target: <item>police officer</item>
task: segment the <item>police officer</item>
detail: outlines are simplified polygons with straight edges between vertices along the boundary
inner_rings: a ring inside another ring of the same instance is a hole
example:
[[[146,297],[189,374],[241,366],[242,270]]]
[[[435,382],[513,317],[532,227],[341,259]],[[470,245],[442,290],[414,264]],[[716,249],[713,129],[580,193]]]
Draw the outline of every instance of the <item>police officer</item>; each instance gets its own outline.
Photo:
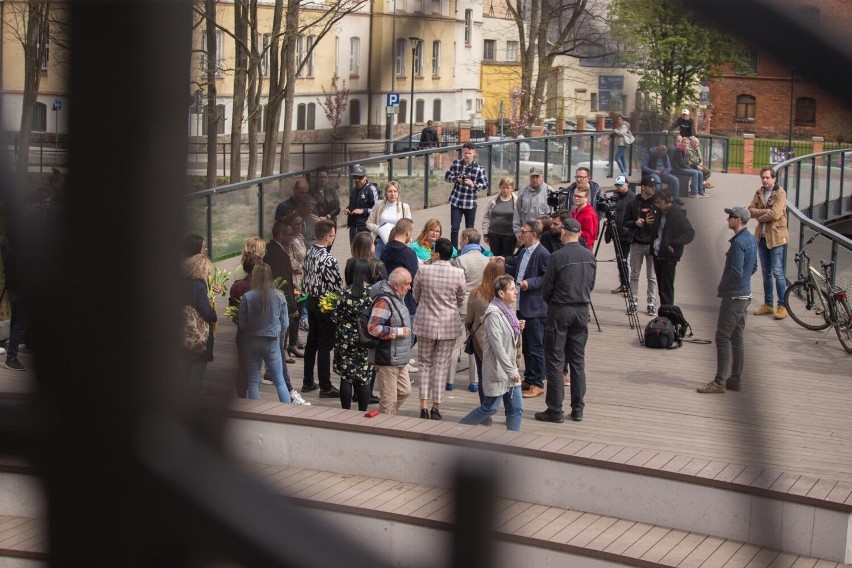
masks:
[[[584,365],[584,353],[588,335],[590,293],[594,286],[596,271],[596,260],[593,253],[579,243],[581,227],[577,220],[566,214],[563,218],[562,237],[563,247],[550,256],[542,284],[542,298],[548,304],[544,335],[552,337],[552,341],[546,343],[546,375],[547,379],[546,410],[535,414],[535,418],[540,421],[562,423],[564,394],[563,371],[566,357],[570,369],[571,419],[578,422],[582,420],[583,416],[586,381]]]
[[[367,231],[366,222],[372,209],[378,200],[378,189],[375,184],[369,182],[366,170],[362,165],[355,165],[352,169],[351,177],[355,180],[350,193],[348,206],[344,209],[344,213],[347,217],[347,225],[349,229],[349,239],[351,243],[358,232]]]

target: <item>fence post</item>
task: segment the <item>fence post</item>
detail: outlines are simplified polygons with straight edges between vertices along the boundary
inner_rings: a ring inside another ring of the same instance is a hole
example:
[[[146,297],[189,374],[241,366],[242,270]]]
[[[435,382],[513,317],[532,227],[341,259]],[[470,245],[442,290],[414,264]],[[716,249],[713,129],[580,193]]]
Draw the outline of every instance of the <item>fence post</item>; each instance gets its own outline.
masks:
[[[742,137],[743,139],[743,174],[749,175],[750,174],[754,174],[754,147],[755,135],[750,133],[743,133]]]
[[[258,183],[258,233],[262,238],[264,234],[264,187],[263,183]]]
[[[208,255],[211,260],[214,258],[212,231],[212,194],[208,194],[206,197],[206,235],[208,250]]]
[[[824,138],[819,136],[812,136],[812,148],[811,153],[822,153],[824,150]]]

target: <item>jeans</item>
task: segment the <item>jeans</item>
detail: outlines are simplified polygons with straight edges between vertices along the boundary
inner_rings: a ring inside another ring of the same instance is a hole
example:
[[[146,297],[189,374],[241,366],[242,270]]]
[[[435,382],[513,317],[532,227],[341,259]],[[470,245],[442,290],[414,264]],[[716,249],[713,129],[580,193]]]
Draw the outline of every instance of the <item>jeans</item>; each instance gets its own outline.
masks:
[[[522,332],[522,351],[524,359],[525,368],[524,375],[524,382],[533,385],[544,388],[545,359],[544,354],[544,340],[545,318],[525,318],[519,313],[517,318],[526,320],[525,326]]]
[[[28,321],[28,315],[25,301],[18,292],[9,291],[11,312],[10,331],[10,336],[7,345],[7,359],[17,359],[19,346],[25,339]]]
[[[545,345],[547,373],[546,407],[553,414],[562,414],[564,397],[563,371],[566,359],[570,370],[570,386],[571,408],[581,410],[585,407],[584,398],[586,390],[586,380],[584,358],[584,352],[588,337],[589,305],[569,305],[549,304],[545,327]]]
[[[626,145],[616,146],[615,162],[619,166],[621,175],[625,175],[626,177],[628,171],[626,165],[625,161],[625,157]]]
[[[304,371],[303,386],[313,385],[314,375],[314,367],[316,363],[319,385],[322,390],[332,389],[331,376],[331,351],[334,346],[336,329],[331,314],[323,314],[319,307],[319,299],[311,297],[307,302],[309,328],[304,355]]]
[[[673,198],[679,198],[680,194],[679,182],[678,178],[670,174],[663,174],[659,175],[654,173],[655,174],[649,174],[656,184],[658,192],[661,188],[661,183],[664,182],[669,186],[669,189]]]
[[[690,169],[683,169],[676,172],[681,175],[685,175],[691,177],[691,191],[688,192],[692,195],[704,195],[704,179],[703,174],[700,170]]]
[[[725,375],[728,369],[729,361],[732,355],[733,361],[728,379],[740,380],[744,362],[744,330],[746,321],[747,309],[751,301],[751,298],[741,299],[723,298],[720,306],[715,337],[717,356],[717,368],[715,378],[716,384],[724,384],[726,379]]]
[[[773,278],[778,296],[778,307],[784,307],[784,298],[786,290],[786,279],[783,266],[783,261],[786,245],[779,246],[769,249],[765,238],[761,238],[758,244],[758,255],[760,259],[761,269],[763,277],[764,297],[764,303],[770,306],[774,306],[773,285]]]
[[[450,239],[454,248],[458,249],[458,237],[462,216],[465,218],[465,228],[473,228],[477,209],[475,204],[473,208],[467,209],[462,209],[455,206],[451,205],[450,211],[451,215],[451,232]]]
[[[644,260],[646,265],[647,287],[647,303],[654,306],[657,289],[657,282],[653,258],[651,251],[652,245],[646,244],[632,243],[630,246],[630,253],[629,257],[630,267],[630,286],[631,294],[634,299],[638,299],[638,290],[639,278]]]
[[[284,377],[286,370],[284,366],[280,346],[280,339],[273,337],[249,337],[244,340],[245,360],[248,377],[248,388],[247,399],[260,400],[260,388],[261,362],[265,362],[277,391],[280,402],[289,404],[291,401]]]
[[[677,261],[673,260],[664,260],[654,257],[654,268],[658,282],[660,301],[660,305],[674,305],[674,283],[676,272]]]
[[[476,425],[480,424],[495,414],[499,408],[501,399],[505,407],[507,430],[514,431],[520,431],[523,412],[523,405],[522,390],[520,386],[512,386],[503,396],[491,397],[485,396],[481,405],[473,410],[459,421],[461,424]]]
[[[386,245],[381,238],[375,238],[375,247],[374,258],[381,261],[381,257]]]

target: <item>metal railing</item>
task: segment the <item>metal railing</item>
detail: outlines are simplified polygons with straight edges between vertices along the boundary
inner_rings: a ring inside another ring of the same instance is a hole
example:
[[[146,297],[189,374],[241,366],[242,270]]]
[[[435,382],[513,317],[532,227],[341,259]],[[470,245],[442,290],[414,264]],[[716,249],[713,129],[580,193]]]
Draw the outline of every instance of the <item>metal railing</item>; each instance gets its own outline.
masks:
[[[815,231],[825,237],[814,242],[810,249],[814,258],[830,259],[835,262],[835,269],[832,274],[833,283],[848,289],[852,286],[852,240],[827,226],[848,218],[852,218],[852,147],[807,155],[782,162],[776,168],[779,184],[786,189],[788,201],[788,228],[791,243],[797,243],[799,250]],[[792,264],[792,255],[788,254],[784,264],[789,273],[794,273],[796,268]]]
[[[187,225],[189,231],[206,237],[211,258],[221,259],[241,252],[246,237],[267,236],[278,203],[289,196],[295,180],[309,175],[313,169],[304,169],[221,186],[189,194],[187,198]],[[592,173],[592,179],[603,185],[619,171],[614,163],[615,141],[610,131],[602,131],[518,139],[500,139],[476,143],[479,162],[485,167],[491,189],[496,188],[500,179],[507,176],[513,179],[517,188],[525,185],[531,167],[541,167],[544,171],[545,182],[554,187],[571,182],[577,167],[588,167]],[[444,181],[444,173],[454,159],[460,156],[461,145],[452,145],[439,148],[342,161],[329,166],[329,186],[335,189],[343,207],[347,203],[351,187],[350,168],[357,163],[367,168],[370,180],[381,189],[389,179],[399,182],[402,199],[414,209],[428,208],[446,203],[452,186]],[[641,162],[647,150],[655,146],[672,144],[673,136],[655,132],[651,133],[635,133],[636,141],[628,147],[625,156],[629,176],[637,181],[641,174]],[[716,136],[701,136],[705,163],[711,170],[726,172],[728,157],[728,138]]]

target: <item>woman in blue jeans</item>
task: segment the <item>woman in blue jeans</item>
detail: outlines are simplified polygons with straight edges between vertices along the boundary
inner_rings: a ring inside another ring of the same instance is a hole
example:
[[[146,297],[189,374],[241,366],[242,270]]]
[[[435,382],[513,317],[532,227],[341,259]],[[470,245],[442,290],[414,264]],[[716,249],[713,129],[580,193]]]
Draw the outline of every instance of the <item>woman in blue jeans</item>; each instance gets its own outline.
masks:
[[[493,283],[495,296],[486,309],[480,324],[485,331],[485,340],[483,346],[483,384],[481,390],[484,396],[483,403],[462,419],[460,423],[473,425],[480,424],[496,413],[502,400],[505,407],[507,430],[520,431],[523,411],[523,402],[521,384],[521,376],[517,366],[517,343],[522,327],[515,314],[514,305],[516,294],[515,284],[511,275],[503,275],[496,278]]]
[[[281,350],[281,339],[286,332],[289,324],[289,314],[284,293],[274,287],[270,266],[264,263],[258,263],[253,267],[251,282],[252,289],[241,298],[239,309],[239,324],[244,343],[244,360],[248,376],[248,386],[247,399],[260,400],[260,381],[261,361],[265,363],[277,391],[280,402],[287,403],[291,402],[284,375],[287,371],[283,361]]]

